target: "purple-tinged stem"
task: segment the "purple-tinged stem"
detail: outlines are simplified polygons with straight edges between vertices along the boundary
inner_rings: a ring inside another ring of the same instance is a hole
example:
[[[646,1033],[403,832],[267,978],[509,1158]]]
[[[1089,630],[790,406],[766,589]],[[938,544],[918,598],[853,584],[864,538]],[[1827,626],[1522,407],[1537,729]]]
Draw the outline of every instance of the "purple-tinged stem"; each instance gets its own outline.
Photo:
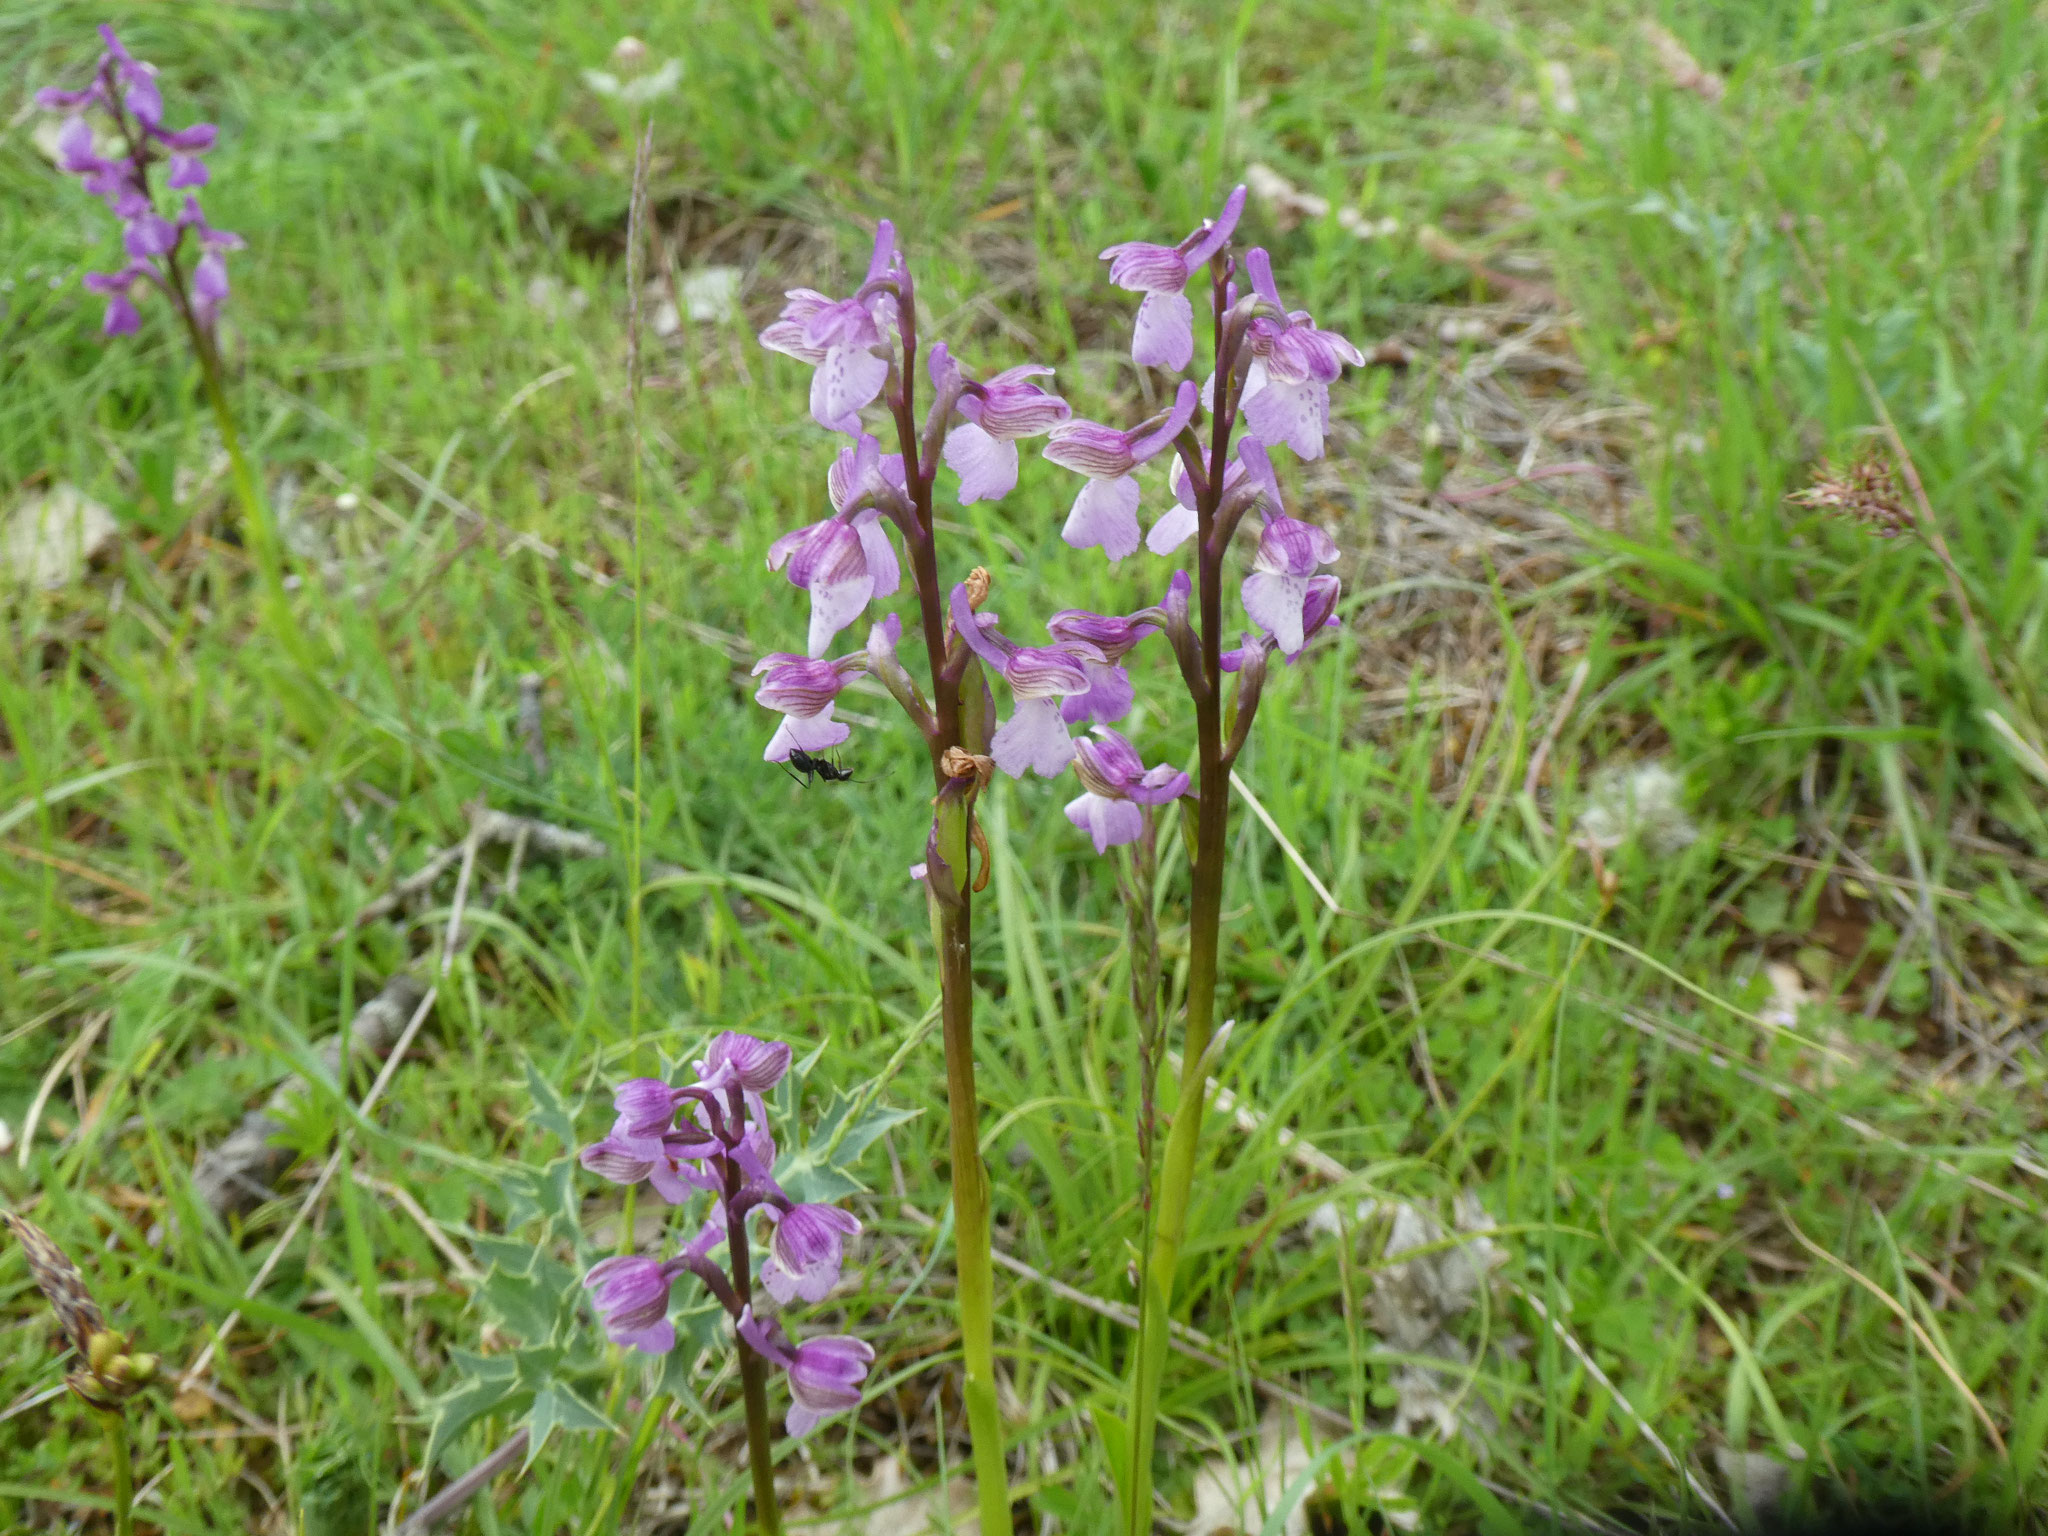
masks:
[[[763,1536],[779,1536],[782,1527],[773,1471],[772,1439],[766,1387],[769,1364],[742,1338],[738,1349],[757,1526]],[[727,1216],[727,1241],[734,1293],[743,1307],[751,1302],[751,1261],[746,1219],[738,1203],[742,1175],[734,1160],[722,1158]]]
[[[981,1531],[1007,1533],[1010,1523],[1007,1474],[993,1364],[994,1291],[989,1187],[980,1152],[978,1094],[973,1053],[972,882],[969,877],[972,797],[943,795],[950,781],[942,762],[950,747],[980,748],[962,741],[961,676],[948,666],[947,626],[936,559],[933,489],[938,461],[922,453],[913,407],[918,356],[914,292],[907,273],[895,293],[902,360],[889,399],[918,528],[909,544],[930,670],[935,729],[926,735],[935,785],[935,843],[947,867],[930,870],[933,882],[951,877],[955,899],[932,901],[942,996],[942,1026],[947,1089],[958,1311],[962,1334],[963,1396],[969,1421]]]

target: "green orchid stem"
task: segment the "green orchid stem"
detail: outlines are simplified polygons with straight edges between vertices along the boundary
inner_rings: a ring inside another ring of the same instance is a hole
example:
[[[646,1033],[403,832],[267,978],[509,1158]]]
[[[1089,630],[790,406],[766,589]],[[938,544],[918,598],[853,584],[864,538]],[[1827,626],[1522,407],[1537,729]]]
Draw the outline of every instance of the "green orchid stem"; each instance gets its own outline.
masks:
[[[780,1536],[782,1525],[773,1469],[772,1433],[767,1396],[768,1365],[751,1347],[741,1344],[738,1349],[755,1509],[755,1526],[761,1536]]]
[[[260,611],[263,621],[294,662],[312,674],[317,661],[293,613],[285,590],[281,541],[267,501],[240,442],[239,434],[223,383],[219,353],[211,333],[196,319],[179,283],[177,301],[201,374],[203,391],[214,416],[230,464],[231,478],[242,515],[242,533],[256,562],[262,593]]]
[[[114,1481],[113,1498],[116,1536],[131,1536],[134,1530],[132,1509],[134,1492],[132,1458],[125,1415],[117,1411],[102,1413],[112,1456]]]
[[[993,1340],[994,1292],[989,1184],[980,1154],[977,1093],[973,1056],[969,891],[962,886],[962,907],[941,907],[939,924],[944,1052],[948,1091],[958,1315],[962,1333],[964,1373],[963,1395],[970,1429],[981,1531],[1005,1534],[1011,1529],[1002,1423],[995,1383]]]

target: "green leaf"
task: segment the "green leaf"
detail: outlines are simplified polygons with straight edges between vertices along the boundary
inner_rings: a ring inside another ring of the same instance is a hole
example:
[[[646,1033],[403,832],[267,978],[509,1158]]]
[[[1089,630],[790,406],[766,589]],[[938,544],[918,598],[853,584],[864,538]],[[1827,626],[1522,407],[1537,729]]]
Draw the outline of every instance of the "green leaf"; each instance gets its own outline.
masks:
[[[1131,1492],[1129,1488],[1132,1452],[1130,1427],[1108,1398],[1098,1397],[1089,1404],[1089,1413],[1103,1446],[1117,1494],[1119,1509],[1119,1530],[1129,1527],[1128,1508]]]
[[[464,1379],[454,1389],[436,1400],[427,1456],[428,1465],[434,1465],[474,1422],[492,1413],[511,1409],[527,1395],[527,1389],[520,1381],[516,1358],[504,1356],[483,1357],[460,1349],[452,1351],[452,1362]]]
[[[525,1467],[530,1468],[547,1441],[558,1428],[569,1431],[618,1431],[605,1414],[564,1381],[555,1380],[536,1393],[528,1418],[529,1439]]]
[[[562,1143],[563,1149],[573,1154],[579,1145],[573,1115],[556,1089],[539,1070],[530,1056],[524,1059],[524,1071],[529,1094],[533,1103],[532,1120]]]
[[[863,1106],[861,1096],[836,1089],[825,1107],[806,1147],[787,1152],[778,1160],[775,1177],[792,1199],[802,1203],[829,1203],[868,1189],[851,1171],[858,1159],[885,1131],[914,1118],[923,1111],[896,1109],[874,1104]]]

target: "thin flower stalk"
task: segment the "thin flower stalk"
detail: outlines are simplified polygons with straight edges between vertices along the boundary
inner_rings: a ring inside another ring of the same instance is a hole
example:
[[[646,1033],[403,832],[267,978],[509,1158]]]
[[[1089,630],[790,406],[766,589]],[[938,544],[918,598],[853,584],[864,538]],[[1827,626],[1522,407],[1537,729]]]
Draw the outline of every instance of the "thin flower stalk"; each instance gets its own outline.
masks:
[[[677,1087],[659,1078],[633,1079],[615,1089],[613,1129],[579,1154],[584,1169],[636,1191],[643,1183],[668,1204],[681,1205],[709,1193],[712,1209],[695,1237],[666,1259],[627,1252],[600,1261],[584,1278],[602,1325],[612,1342],[653,1356],[669,1353],[679,1341],[669,1314],[673,1282],[687,1272],[697,1278],[726,1311],[732,1328],[741,1379],[757,1525],[768,1536],[781,1531],[767,1388],[777,1370],[787,1377],[791,1398],[784,1428],[800,1440],[825,1418],[858,1405],[873,1349],[859,1338],[841,1335],[793,1341],[770,1310],[824,1301],[841,1277],[846,1241],[861,1231],[859,1220],[834,1206],[794,1202],[772,1176],[777,1154],[764,1097],[789,1069],[790,1047],[727,1031],[714,1039],[690,1082]],[[756,1265],[757,1219],[770,1224],[764,1258]]]

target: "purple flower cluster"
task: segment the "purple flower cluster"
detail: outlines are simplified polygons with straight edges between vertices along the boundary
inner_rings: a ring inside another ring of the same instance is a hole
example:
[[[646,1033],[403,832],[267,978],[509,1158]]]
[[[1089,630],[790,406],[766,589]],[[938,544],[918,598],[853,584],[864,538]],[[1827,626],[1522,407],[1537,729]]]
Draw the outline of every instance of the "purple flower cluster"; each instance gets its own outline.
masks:
[[[788,1374],[793,1403],[786,1422],[791,1435],[804,1436],[822,1417],[857,1404],[872,1350],[856,1337],[824,1337],[792,1345],[777,1322],[757,1317],[753,1292],[751,1219],[769,1222],[768,1255],[758,1271],[759,1285],[781,1306],[823,1301],[840,1279],[846,1240],[861,1231],[859,1220],[834,1206],[792,1202],[772,1177],[777,1150],[768,1126],[764,1096],[790,1068],[791,1047],[728,1031],[714,1038],[691,1083],[678,1088],[654,1077],[630,1080],[615,1089],[612,1131],[580,1153],[584,1168],[618,1184],[646,1183],[668,1203],[681,1204],[700,1191],[713,1195],[713,1212],[698,1234],[670,1260],[626,1254],[597,1263],[585,1278],[610,1339],[653,1355],[673,1350],[677,1336],[668,1315],[672,1282],[685,1271],[698,1277],[726,1309],[743,1344]],[[713,1257],[723,1247],[725,1264]]]
[[[196,326],[209,331],[230,290],[224,253],[244,247],[242,237],[210,226],[192,189],[207,185],[210,174],[203,158],[218,139],[215,124],[199,123],[177,130],[164,127],[164,106],[154,67],[131,56],[108,25],[98,28],[104,44],[91,85],[75,91],[47,87],[36,94],[39,107],[69,114],[56,139],[60,168],[81,177],[85,190],[102,199],[122,225],[126,264],[116,273],[87,273],[83,284],[108,300],[102,330],[109,336],[138,331],[141,318],[134,302],[137,285],[151,285],[171,296]],[[181,208],[169,219],[160,212],[151,185],[152,167],[167,160],[166,189],[185,192]],[[110,123],[115,143],[105,155],[88,109],[94,109]],[[197,256],[188,273],[183,266],[188,235]]]
[[[1259,670],[1273,650],[1291,662],[1319,630],[1336,625],[1338,547],[1324,529],[1287,514],[1268,450],[1284,445],[1304,459],[1321,455],[1328,430],[1329,388],[1344,366],[1364,361],[1355,346],[1282,302],[1266,251],[1229,252],[1246,197],[1239,186],[1216,215],[1173,246],[1128,241],[1103,252],[1113,284],[1141,295],[1130,356],[1139,366],[1180,372],[1195,356],[1190,280],[1210,276],[1223,381],[1180,379],[1167,409],[1129,429],[1079,419],[1043,384],[1052,370],[1028,363],[978,380],[939,342],[919,370],[910,271],[887,221],[879,226],[864,282],[847,298],[797,288],[761,343],[813,366],[812,416],[851,439],[827,478],[831,515],[777,539],[767,562],[810,596],[808,657],[775,653],[758,664],[760,702],[784,716],[764,754],[771,762],[840,745],[850,730],[831,716],[837,692],[858,672],[880,676],[928,735],[936,765],[954,748],[1011,776],[1056,776],[1074,763],[1086,790],[1067,810],[1101,850],[1138,840],[1148,811],[1188,792],[1188,775],[1144,764],[1128,740],[1108,729],[1131,714],[1136,694],[1124,662],[1149,633],[1165,631],[1198,697],[1202,672]],[[931,496],[939,462],[955,472],[959,503],[1001,499],[1018,484],[1020,440],[1043,436],[1045,459],[1084,476],[1061,533],[1074,549],[1100,549],[1112,565],[1145,549],[1165,557],[1199,536],[1194,559],[1210,581],[1245,514],[1257,510],[1258,539],[1238,592],[1250,630],[1240,648],[1204,655],[1189,618],[1187,573],[1179,572],[1163,603],[1122,617],[1069,608],[1051,618],[1046,645],[1026,644],[982,608],[987,585],[939,587]],[[946,707],[929,704],[894,659],[902,628],[893,614],[874,626],[866,650],[824,660],[834,635],[899,586],[907,565],[933,665],[933,698],[952,700],[961,735],[947,736]],[[1143,531],[1141,468],[1169,455],[1171,504]],[[861,414],[879,402],[894,419],[900,452],[884,455]],[[1004,680],[1012,702],[1006,718],[975,708],[985,677]],[[920,432],[910,406],[920,370],[933,392]],[[1096,740],[1076,742],[1073,726],[1097,727]],[[910,556],[899,561],[892,523]]]

